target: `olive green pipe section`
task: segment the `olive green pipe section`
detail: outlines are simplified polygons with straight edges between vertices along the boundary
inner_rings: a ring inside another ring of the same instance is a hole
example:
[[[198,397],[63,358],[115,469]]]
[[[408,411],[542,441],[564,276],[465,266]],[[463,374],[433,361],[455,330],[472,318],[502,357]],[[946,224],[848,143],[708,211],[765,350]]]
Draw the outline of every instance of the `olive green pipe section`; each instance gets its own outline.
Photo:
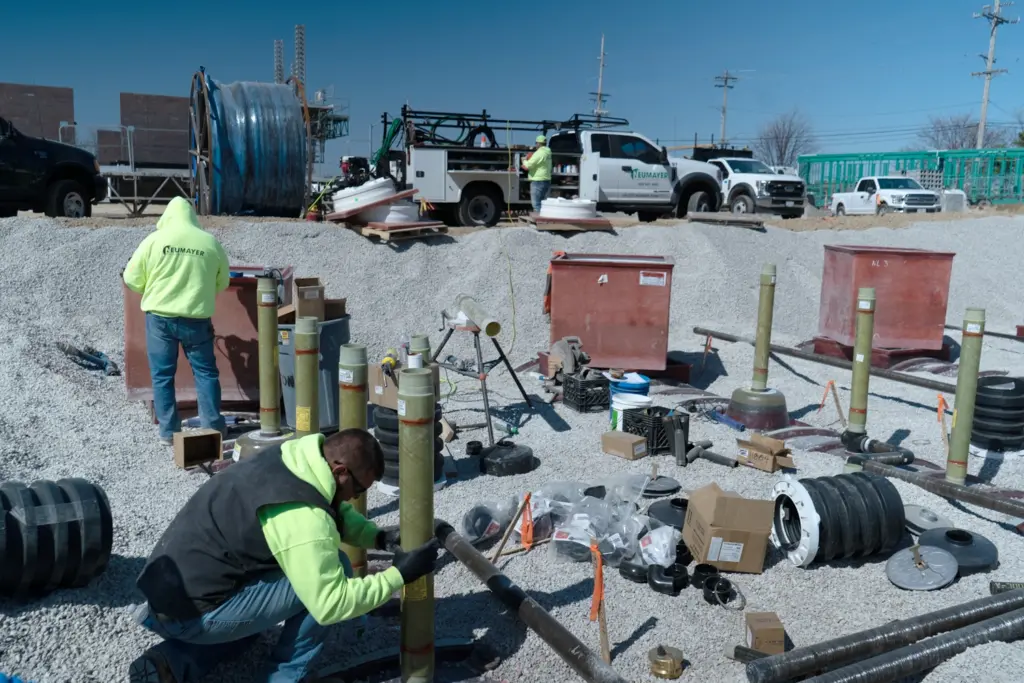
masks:
[[[853,353],[850,406],[847,431],[858,434],[866,434],[868,388],[871,371],[872,349],[874,332],[875,292],[874,288],[859,288],[855,306],[856,324],[855,342]]]
[[[419,354],[423,357],[425,366],[429,360],[431,355],[431,350],[429,338],[428,334],[413,334],[410,340],[409,352],[412,354]]]
[[[277,435],[281,433],[278,333],[278,306],[277,281],[273,278],[261,278],[257,281],[259,394],[260,414],[260,432],[267,436]]]
[[[403,550],[410,551],[434,538],[433,484],[434,480],[434,415],[435,399],[432,372],[428,369],[403,369],[399,371],[398,392],[399,448],[399,502],[401,543]],[[434,575],[429,574],[407,585],[403,590],[400,627],[401,661],[401,680],[405,683],[432,683],[434,675]]]
[[[339,429],[367,429],[368,384],[367,349],[363,344],[345,344],[340,348],[339,367]],[[350,559],[354,576],[358,578],[366,576],[366,550],[358,547],[342,544],[342,549]],[[354,509],[365,517],[367,512],[367,501],[365,492],[350,502]]]
[[[488,337],[495,337],[500,333],[501,327],[500,323],[495,319],[490,316],[474,298],[465,294],[459,294],[456,299],[456,306],[458,310],[462,312]]]
[[[295,393],[296,397],[295,416],[296,438],[319,432],[319,335],[318,322],[315,317],[302,317],[297,319],[294,332],[295,376]]]
[[[978,378],[985,328],[985,310],[980,308],[967,308],[963,322],[952,430],[947,458],[945,478],[949,482],[962,485],[966,482],[969,449],[975,409]]]
[[[765,391],[767,387],[767,381],[773,319],[773,312],[776,278],[776,265],[767,263],[763,268],[760,277],[760,287],[757,326],[756,332],[753,377],[751,387],[751,391]]]

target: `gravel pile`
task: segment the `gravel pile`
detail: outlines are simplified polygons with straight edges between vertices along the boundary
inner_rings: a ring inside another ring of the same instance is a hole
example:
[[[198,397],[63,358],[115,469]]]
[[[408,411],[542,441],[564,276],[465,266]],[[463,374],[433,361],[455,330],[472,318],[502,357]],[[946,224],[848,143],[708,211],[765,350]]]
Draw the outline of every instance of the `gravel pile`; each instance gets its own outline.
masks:
[[[16,672],[42,683],[120,679],[129,662],[154,640],[131,622],[125,607],[139,600],[133,580],[162,530],[206,475],[180,473],[157,442],[145,407],[126,401],[120,378],[103,378],[72,365],[52,346],[57,341],[91,345],[123,361],[121,269],[148,229],[136,227],[71,228],[40,219],[0,219],[0,315],[10,322],[0,333],[6,351],[0,362],[0,481],[82,476],[102,485],[110,497],[115,519],[115,555],[107,572],[86,589],[60,592],[26,605],[0,601],[0,671]],[[690,329],[696,325],[751,335],[756,312],[757,276],[766,259],[779,266],[774,338],[779,344],[803,341],[816,334],[823,243],[849,243],[956,250],[948,320],[956,323],[967,305],[986,306],[990,329],[1007,331],[1020,322],[1019,294],[1011,284],[1017,267],[1022,220],[994,218],[977,221],[931,222],[898,230],[793,233],[769,228],[767,233],[700,225],[635,228],[611,235],[552,236],[527,229],[496,230],[389,249],[328,225],[258,222],[215,228],[235,264],[297,265],[298,274],[320,276],[330,297],[348,297],[353,334],[376,358],[404,334],[428,331],[436,345],[441,312],[461,291],[473,295],[505,322],[501,340],[516,365],[548,345],[548,326],[540,310],[547,262],[553,250],[671,255],[676,259],[670,347],[696,358],[701,344]],[[987,595],[987,581],[1024,579],[1024,553],[1012,519],[948,502],[897,480],[904,502],[924,505],[995,542],[1001,553],[1001,567],[933,593],[904,593],[887,582],[881,559],[799,570],[773,552],[762,575],[734,575],[751,611],[776,611],[799,646]],[[449,444],[463,478],[436,495],[435,515],[457,524],[472,502],[516,495],[553,480],[599,479],[648,471],[653,461],[689,491],[714,481],[746,496],[767,498],[777,477],[749,469],[729,470],[703,461],[679,471],[666,456],[631,463],[600,453],[599,438],[608,421],[605,414],[579,415],[559,406],[528,415],[518,440],[533,447],[543,464],[527,476],[501,479],[474,476],[464,454],[465,440],[486,438],[481,430]],[[627,681],[650,681],[645,653],[660,642],[682,648],[696,681],[744,681],[743,667],[722,657],[724,646],[743,641],[743,615],[706,605],[694,589],[669,599],[607,571],[607,613],[616,667]],[[438,638],[481,636],[505,659],[494,676],[511,682],[574,680],[570,671],[538,638],[501,610],[462,565],[449,562],[436,576]],[[540,549],[505,560],[504,570],[585,642],[598,649],[597,625],[588,621],[591,575],[585,566],[558,563]],[[896,440],[930,461],[942,461],[935,392],[872,378],[868,423],[873,437]],[[790,410],[814,425],[834,422],[834,408],[816,412],[826,381],[836,379],[844,406],[848,405],[848,372],[784,357],[772,362],[769,384],[785,393]],[[927,683],[995,679],[1024,656],[1019,645],[995,645],[964,654],[926,677]],[[695,383],[724,396],[749,381],[753,353],[749,345],[716,343],[718,353]],[[339,663],[397,640],[398,620],[373,619],[362,640],[343,627],[332,638],[323,663]],[[479,390],[469,379],[452,377],[444,410],[462,423],[480,421]],[[973,458],[970,469],[1006,486],[1024,489],[1024,462]],[[1024,375],[1024,347],[989,338],[982,365]],[[829,454],[795,452],[801,477],[841,473],[842,460]],[[523,411],[522,400],[503,370],[493,377],[492,405],[509,414]],[[717,424],[697,422],[690,431],[728,453],[737,434]],[[398,523],[397,503],[373,490],[370,495],[370,513],[382,524]],[[247,681],[258,656],[221,667],[209,681]],[[465,338],[448,347],[455,356],[470,357]],[[539,392],[536,383],[524,378],[528,391]],[[670,397],[656,397],[657,404],[672,405]]]

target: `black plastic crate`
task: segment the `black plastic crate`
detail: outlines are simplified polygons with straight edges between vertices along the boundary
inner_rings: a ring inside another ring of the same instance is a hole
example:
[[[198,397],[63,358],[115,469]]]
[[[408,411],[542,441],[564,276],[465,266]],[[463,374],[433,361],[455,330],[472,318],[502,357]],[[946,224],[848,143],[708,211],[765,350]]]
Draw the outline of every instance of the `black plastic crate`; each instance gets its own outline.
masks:
[[[598,374],[585,380],[575,375],[566,375],[563,380],[563,403],[570,408],[581,413],[596,412],[608,409],[610,405],[609,380],[603,376]]]
[[[665,428],[663,419],[672,411],[668,408],[655,406],[650,408],[628,409],[623,411],[623,431],[628,433],[646,438],[648,453],[653,454],[671,450],[670,436]]]

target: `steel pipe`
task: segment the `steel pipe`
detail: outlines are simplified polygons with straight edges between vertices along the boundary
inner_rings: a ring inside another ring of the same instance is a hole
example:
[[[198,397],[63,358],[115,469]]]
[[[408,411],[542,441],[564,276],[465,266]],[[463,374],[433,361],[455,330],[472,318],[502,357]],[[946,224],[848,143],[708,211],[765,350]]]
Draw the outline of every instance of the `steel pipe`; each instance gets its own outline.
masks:
[[[977,388],[985,325],[985,310],[978,308],[968,308],[964,316],[961,346],[957,377],[956,395],[946,467],[946,480],[951,483],[962,485],[966,483],[969,452],[974,417]]]
[[[295,376],[295,434],[296,438],[319,432],[319,331],[318,322],[315,317],[305,316],[297,319],[294,332]]]
[[[974,624],[1001,615],[1024,608],[1024,589],[981,598],[969,602],[891,623],[750,662],[745,668],[749,683],[784,683],[798,677],[867,657],[881,654],[935,635]]]
[[[367,350],[364,345],[354,344],[345,344],[340,348],[339,365],[339,429],[367,429],[368,380]],[[350,559],[354,577],[360,578],[366,576],[366,550],[358,547],[342,544],[342,549]],[[350,502],[354,509],[365,517],[367,512],[367,501],[365,492]]]
[[[955,395],[956,387],[950,384],[917,377],[872,366],[869,370],[870,374],[876,376],[910,385]],[[770,344],[769,349],[773,353],[841,368],[848,369],[852,368],[852,363],[844,359],[832,357],[774,344]],[[756,345],[755,340],[744,336],[731,334],[700,327],[694,327],[692,332],[703,337],[711,337],[723,341]]]
[[[763,268],[760,277],[760,286],[753,373],[751,391],[766,391],[767,385],[771,338],[776,277],[776,265],[767,263]]]
[[[436,528],[437,537],[448,551],[468,569],[507,607],[512,611],[547,644],[587,683],[628,683],[614,669],[589,648],[516,585],[447,523],[441,521]]]

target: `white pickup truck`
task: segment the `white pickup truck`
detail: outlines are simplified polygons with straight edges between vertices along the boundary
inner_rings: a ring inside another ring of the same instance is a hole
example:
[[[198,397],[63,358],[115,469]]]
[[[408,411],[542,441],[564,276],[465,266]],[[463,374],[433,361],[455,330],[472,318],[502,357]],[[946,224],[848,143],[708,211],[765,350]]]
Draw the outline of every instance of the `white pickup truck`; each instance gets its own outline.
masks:
[[[832,215],[883,215],[894,212],[923,212],[932,213],[941,211],[941,197],[936,193],[924,188],[913,178],[902,176],[876,176],[860,178],[853,192],[836,193],[832,196],[830,207]]]
[[[778,215],[784,218],[796,218],[803,216],[805,201],[805,184],[801,178],[794,175],[780,174],[759,160],[749,158],[729,157],[718,157],[708,161],[721,170],[723,177],[723,191],[727,205],[732,213],[769,213]]]

